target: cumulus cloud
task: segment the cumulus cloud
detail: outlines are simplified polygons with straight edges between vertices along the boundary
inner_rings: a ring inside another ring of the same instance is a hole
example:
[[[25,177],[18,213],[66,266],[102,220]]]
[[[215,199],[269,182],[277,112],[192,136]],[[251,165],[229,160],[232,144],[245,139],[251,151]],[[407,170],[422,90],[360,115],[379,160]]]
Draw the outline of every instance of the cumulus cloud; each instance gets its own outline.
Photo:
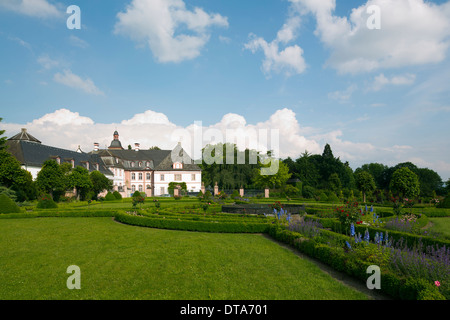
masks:
[[[303,56],[304,51],[299,45],[286,45],[297,38],[297,33],[301,23],[299,16],[291,16],[277,33],[277,37],[272,41],[268,43],[263,37],[257,37],[254,33],[250,34],[250,40],[244,46],[244,48],[250,50],[253,54],[262,49],[264,56],[262,68],[263,72],[268,76],[273,72],[278,74],[282,73],[287,76],[291,76],[296,74],[300,74],[304,72],[306,68],[306,63]]]
[[[390,78],[386,77],[383,73],[377,76],[376,76],[369,90],[374,91],[379,91],[385,87],[387,85],[392,85],[396,86],[405,85],[410,85],[414,83],[416,78],[416,75],[412,74],[408,74],[396,76],[394,76]]]
[[[46,0],[2,0],[0,3],[0,9],[2,8],[6,10],[11,11],[24,15],[33,17],[44,18],[58,17],[62,16],[62,11],[58,10],[57,6],[53,4]]]
[[[206,12],[201,8],[196,7],[192,10],[188,9],[182,0],[133,0],[127,7],[125,12],[120,12],[116,15],[118,20],[115,26],[115,33],[124,35],[140,43],[146,43],[149,47],[157,60],[164,63],[171,62],[178,62],[193,59],[199,56],[202,49],[209,40],[210,29],[215,26],[222,27],[228,27],[228,22],[227,18],[215,13],[211,14]]]
[[[54,80],[59,83],[63,84],[69,87],[78,89],[83,91],[89,94],[96,95],[105,95],[101,90],[97,88],[93,81],[89,78],[83,79],[79,76],[75,74],[73,74],[71,70],[64,70],[63,73],[56,73],[54,76]]]
[[[423,0],[396,1],[376,0],[370,0],[358,7],[353,9],[349,17],[340,17],[335,15],[336,1],[332,0],[317,1],[313,0],[289,0],[295,4],[299,15],[312,14],[317,22],[316,34],[332,54],[326,64],[342,73],[353,73],[369,72],[385,68],[394,68],[440,62],[444,60],[449,45],[450,25],[450,1],[439,5]],[[366,26],[370,15],[367,10],[372,5],[378,6],[381,11],[381,30],[372,30]]]

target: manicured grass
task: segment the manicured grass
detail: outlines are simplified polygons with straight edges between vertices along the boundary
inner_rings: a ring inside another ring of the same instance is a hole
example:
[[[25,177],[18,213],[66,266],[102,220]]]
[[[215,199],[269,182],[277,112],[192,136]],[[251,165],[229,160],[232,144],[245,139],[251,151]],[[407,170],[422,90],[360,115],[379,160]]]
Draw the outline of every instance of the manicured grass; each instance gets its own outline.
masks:
[[[450,239],[450,217],[443,217],[441,218],[429,218],[429,221],[433,223],[431,230],[440,234],[447,239]]]
[[[226,300],[247,299],[291,299],[295,300],[368,299],[365,295],[345,286],[320,270],[315,264],[303,259],[261,235],[247,234],[221,234],[160,230],[123,225],[115,222],[110,218],[36,218],[32,219],[14,219],[0,220],[0,299],[170,299],[190,300],[205,299],[222,299]],[[66,286],[67,277],[66,268],[71,265],[78,265],[81,270],[81,290],[69,290]]]

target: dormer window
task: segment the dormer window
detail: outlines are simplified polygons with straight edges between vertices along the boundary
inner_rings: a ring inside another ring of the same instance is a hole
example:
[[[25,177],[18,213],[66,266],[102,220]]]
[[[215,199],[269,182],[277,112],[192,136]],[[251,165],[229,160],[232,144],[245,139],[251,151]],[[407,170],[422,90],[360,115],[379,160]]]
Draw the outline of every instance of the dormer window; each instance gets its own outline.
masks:
[[[183,167],[182,163],[177,162],[173,164],[173,169],[182,169]]]
[[[131,167],[134,168],[135,164],[134,162],[131,162]]]
[[[75,163],[74,159],[69,160],[71,161],[72,168],[75,168]]]

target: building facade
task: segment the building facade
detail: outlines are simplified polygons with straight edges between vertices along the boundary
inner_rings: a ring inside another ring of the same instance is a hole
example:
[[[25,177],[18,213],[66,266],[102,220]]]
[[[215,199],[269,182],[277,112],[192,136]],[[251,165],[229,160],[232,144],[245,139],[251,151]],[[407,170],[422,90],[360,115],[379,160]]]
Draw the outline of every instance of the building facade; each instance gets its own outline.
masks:
[[[171,182],[186,183],[188,192],[199,192],[201,188],[201,169],[193,161],[179,144],[172,150],[142,150],[137,142],[134,149],[128,150],[124,149],[119,139],[119,133],[115,131],[110,146],[106,149],[100,149],[98,143],[94,143],[94,150],[86,154],[80,149],[73,151],[44,145],[37,139],[28,133],[25,128],[20,133],[7,140],[8,150],[21,164],[23,168],[30,172],[35,180],[45,161],[52,158],[59,163],[69,162],[73,167],[82,166],[91,171],[98,170],[113,182],[114,190],[118,191],[124,197],[129,197],[136,191],[144,192],[148,196],[163,196],[169,193],[169,186]]]
[[[201,170],[187,154],[179,143],[173,150],[161,150],[157,149],[147,150],[142,150],[139,143],[135,143],[134,149],[123,149],[117,130],[113,135],[113,140],[108,148],[102,150],[98,148],[99,143],[94,143],[94,149],[91,154],[99,156],[103,162],[113,174],[113,182],[115,190],[121,193],[123,197],[128,197],[136,191],[144,192],[148,196],[163,196],[169,193],[169,184],[172,182],[186,183],[187,191],[192,192],[199,192],[201,189]]]

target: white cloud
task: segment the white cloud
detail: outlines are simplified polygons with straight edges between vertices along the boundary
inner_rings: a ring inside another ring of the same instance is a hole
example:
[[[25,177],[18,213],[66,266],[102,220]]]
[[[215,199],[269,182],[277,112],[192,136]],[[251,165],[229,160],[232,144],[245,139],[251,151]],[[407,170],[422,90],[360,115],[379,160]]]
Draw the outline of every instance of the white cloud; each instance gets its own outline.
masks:
[[[32,121],[32,125],[39,126],[60,126],[73,125],[77,126],[82,125],[93,125],[94,121],[90,118],[81,116],[78,112],[72,112],[69,110],[64,108],[55,111],[54,113],[47,114],[40,118]]]
[[[83,79],[77,75],[73,74],[70,70],[64,70],[62,74],[57,72],[54,76],[54,80],[59,83],[63,84],[69,87],[78,89],[83,91],[89,94],[98,95],[105,95],[101,90],[97,88],[92,80],[88,78],[87,79]]]
[[[60,66],[60,62],[56,60],[50,58],[48,55],[44,54],[39,57],[37,61],[45,70],[49,70],[57,67]]]
[[[71,45],[84,49],[90,46],[89,45],[85,40],[84,40],[74,35],[72,35],[69,37],[69,41]]]
[[[316,18],[317,26],[315,33],[332,53],[326,64],[336,69],[341,73],[355,73],[368,72],[386,68],[394,68],[440,62],[444,60],[449,45],[450,27],[450,2],[439,5],[421,0],[397,1],[375,0],[369,0],[358,8],[354,8],[348,18],[334,15],[336,7],[336,0],[315,1],[311,0],[289,0],[297,5],[297,10],[299,15],[310,13]],[[367,26],[368,15],[367,8],[372,5],[377,5],[381,10],[381,30],[370,30]]]
[[[287,46],[291,41],[295,40],[301,21],[298,16],[290,16],[280,30],[278,31],[276,39],[270,42],[268,42],[264,39],[253,34],[250,34],[250,40],[243,47],[255,54],[258,50],[262,50],[264,54],[264,58],[262,68],[267,77],[273,72],[280,74],[281,72],[286,76],[290,76],[303,73],[306,68],[306,63],[303,56],[304,51],[300,46],[296,45]]]
[[[340,103],[344,103],[348,102],[351,98],[352,94],[357,90],[357,85],[353,84],[342,91],[336,91],[328,94],[329,99],[336,100]]]
[[[203,9],[195,7],[192,11],[187,9],[185,3],[181,0],[133,0],[127,7],[125,12],[119,12],[117,15],[118,20],[115,26],[114,33],[125,35],[138,42],[147,44],[158,61],[163,63],[170,62],[178,62],[193,59],[199,56],[201,51],[209,39],[209,33],[211,28],[215,26],[222,27],[228,27],[228,19],[218,14],[212,14],[206,13]]]
[[[408,74],[396,76],[389,78],[387,78],[383,73],[377,76],[376,76],[369,90],[374,91],[378,91],[382,89],[387,85],[393,85],[397,86],[402,85],[410,85],[414,83],[416,78],[416,75],[412,74]]]
[[[0,7],[5,9],[11,11],[28,16],[42,18],[61,17],[62,13],[57,7],[46,0],[2,0],[0,3]]]

